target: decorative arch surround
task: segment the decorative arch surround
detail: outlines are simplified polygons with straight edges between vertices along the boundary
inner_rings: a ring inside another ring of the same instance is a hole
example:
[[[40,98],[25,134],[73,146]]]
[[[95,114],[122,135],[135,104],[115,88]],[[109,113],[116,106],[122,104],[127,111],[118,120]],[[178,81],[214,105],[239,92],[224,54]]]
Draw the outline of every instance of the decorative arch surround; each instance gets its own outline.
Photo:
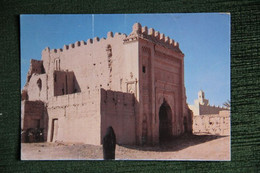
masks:
[[[175,121],[174,117],[176,108],[175,105],[175,101],[174,96],[170,96],[165,94],[161,94],[158,100],[157,105],[157,110],[156,108],[157,112],[156,112],[158,116],[159,114],[159,110],[161,105],[165,102],[167,102],[167,103],[170,107],[172,111],[173,119],[171,120]]]
[[[164,100],[159,109],[159,142],[163,142],[169,140],[172,136],[172,112],[171,108],[168,103]]]
[[[156,88],[156,99],[155,112],[154,121],[156,125],[156,126],[154,129],[154,139],[155,143],[160,143],[160,130],[159,132],[160,126],[160,118],[159,114],[160,112],[160,108],[165,102],[169,105],[171,112],[171,117],[169,122],[171,122],[171,133],[169,133],[173,136],[177,135],[176,129],[177,131],[178,127],[178,120],[177,113],[179,109],[178,108],[176,104],[175,96],[175,92],[173,91],[165,91],[164,89],[160,88]]]

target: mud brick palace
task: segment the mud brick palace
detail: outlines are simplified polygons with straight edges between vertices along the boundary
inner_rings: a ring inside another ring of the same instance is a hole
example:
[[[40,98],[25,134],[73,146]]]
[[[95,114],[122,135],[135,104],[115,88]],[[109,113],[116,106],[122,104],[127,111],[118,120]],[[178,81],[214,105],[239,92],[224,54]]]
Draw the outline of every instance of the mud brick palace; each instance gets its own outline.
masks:
[[[22,141],[25,141],[25,132],[32,128],[38,128],[43,130],[44,141],[51,142],[56,142],[82,143],[100,145],[108,127],[112,126],[115,132],[118,144],[134,145],[139,144],[157,144],[162,140],[188,132],[192,131],[192,116],[187,104],[184,83],[184,56],[177,42],[152,28],[142,27],[140,23],[135,23],[129,35],[118,33],[107,32],[107,38],[95,38],[66,45],[61,49],[54,49],[44,48],[41,60],[31,60],[26,83],[22,91]]]

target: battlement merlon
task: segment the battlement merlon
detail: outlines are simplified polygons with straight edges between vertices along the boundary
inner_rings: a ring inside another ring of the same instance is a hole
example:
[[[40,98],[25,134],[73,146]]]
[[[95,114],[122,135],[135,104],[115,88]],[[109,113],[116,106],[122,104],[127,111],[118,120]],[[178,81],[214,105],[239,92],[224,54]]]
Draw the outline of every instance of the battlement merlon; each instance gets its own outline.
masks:
[[[63,48],[64,49],[51,49],[48,47],[42,50],[42,56],[43,66],[46,72],[50,71],[49,70],[51,61],[55,58],[61,57],[61,53],[62,54],[67,51],[76,50],[77,48],[81,48],[84,46],[88,46],[93,45],[99,43],[97,44],[107,43],[105,42],[109,43],[109,40],[112,39],[117,39],[122,41],[128,36],[125,34],[117,33],[113,34],[111,31],[107,33],[107,38],[102,38],[96,37],[92,39],[88,39],[87,41],[77,41],[74,43],[68,45],[64,45]]]
[[[78,41],[74,43],[68,45],[64,45],[63,48],[55,49],[51,49],[48,47],[43,50],[43,53],[59,53],[79,47],[85,46],[99,42],[106,41],[104,40],[120,37],[124,39],[124,42],[133,41],[138,39],[136,38],[141,38],[149,40],[166,47],[174,50],[182,54],[183,54],[179,48],[179,43],[174,41],[174,40],[167,36],[166,36],[158,31],[156,31],[152,28],[147,29],[147,26],[142,27],[140,23],[135,23],[133,26],[132,31],[128,36],[125,34],[117,33],[113,34],[110,30],[107,34],[107,38],[102,38],[96,37],[92,39],[88,39],[87,42],[83,41]]]
[[[116,32],[114,35],[113,32],[109,31],[107,34],[107,38],[102,38],[96,37],[88,39],[86,42],[82,40],[83,41],[77,41],[74,43],[68,45],[64,45],[63,48],[55,49],[51,49],[51,51],[49,47],[48,47],[43,50],[42,53],[47,53],[56,54],[66,51],[72,50],[72,49],[80,47],[85,46],[91,45],[96,43],[103,42],[110,39],[117,38],[124,39],[128,36],[125,34],[123,34]]]
[[[147,26],[142,27],[140,23],[135,23],[132,28],[132,31],[127,37],[124,41],[125,42],[129,42],[137,40],[139,38],[146,39],[161,45],[168,48],[172,49],[184,55],[180,49],[179,47],[179,43],[177,42],[176,42],[168,36],[166,36],[158,31],[156,31],[152,28],[149,28],[148,30]]]

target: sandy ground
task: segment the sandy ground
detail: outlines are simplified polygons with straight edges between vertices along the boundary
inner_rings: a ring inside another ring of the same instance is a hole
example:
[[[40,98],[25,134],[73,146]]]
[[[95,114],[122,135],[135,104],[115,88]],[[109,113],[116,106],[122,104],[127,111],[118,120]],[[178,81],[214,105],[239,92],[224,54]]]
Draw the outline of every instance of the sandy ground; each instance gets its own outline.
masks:
[[[198,135],[185,135],[180,137],[171,139],[171,140],[157,146],[116,146],[116,160],[230,160],[230,136],[220,136]],[[85,144],[75,144],[53,143],[21,143],[21,159],[24,160],[89,160],[87,159],[96,160],[102,160],[103,156],[102,151],[102,146],[91,145]]]

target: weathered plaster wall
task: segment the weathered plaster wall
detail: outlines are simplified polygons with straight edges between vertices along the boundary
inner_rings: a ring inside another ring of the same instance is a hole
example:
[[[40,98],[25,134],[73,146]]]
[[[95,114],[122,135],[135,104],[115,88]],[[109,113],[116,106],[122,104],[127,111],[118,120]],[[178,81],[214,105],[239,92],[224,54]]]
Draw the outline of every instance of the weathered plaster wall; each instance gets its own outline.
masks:
[[[193,115],[201,115],[199,113],[199,109],[197,105],[188,105],[189,109],[193,112]]]
[[[154,135],[153,131],[153,127],[155,116],[154,102],[153,98],[155,94],[153,88],[154,88],[153,75],[153,70],[152,66],[154,62],[153,57],[154,57],[153,50],[153,43],[140,39],[139,44],[139,64],[140,86],[140,95],[143,97],[140,97],[140,110],[139,123],[138,121],[139,127],[139,135],[141,138],[142,143],[151,143],[156,140],[152,138]]]
[[[26,89],[27,87],[28,100],[32,101],[39,100],[43,101],[47,101],[46,94],[47,89],[46,82],[46,74],[32,74],[32,75],[29,82],[27,84]]]
[[[138,57],[139,87],[138,85],[140,97],[137,97],[139,103],[139,107],[136,120],[137,137],[138,143],[148,142],[149,143],[158,143],[159,133],[159,109],[164,99],[167,99],[173,112],[171,120],[173,124],[172,129],[172,134],[177,135],[183,132],[183,107],[186,102],[186,95],[184,98],[183,67],[183,58],[184,56],[180,50],[178,43],[166,36],[151,28],[149,30],[146,26],[142,27],[139,23],[133,25],[133,30],[125,41],[125,44],[133,43],[138,41]]]
[[[169,99],[165,101],[167,101],[171,108],[173,116],[172,117],[172,122],[173,126],[172,127],[172,131],[173,135],[178,135],[183,132],[182,129],[182,123],[183,125],[182,116],[183,116],[182,111],[182,87],[185,87],[182,85],[181,78],[181,67],[182,69],[181,62],[182,61],[171,54],[163,54],[164,48],[159,49],[159,47],[158,47],[155,54],[155,80],[156,92],[157,108],[157,112],[159,112],[159,107],[160,109],[161,104],[159,100],[163,100],[161,99],[164,98]]]
[[[75,82],[76,84],[75,80],[76,80],[73,72],[63,71],[54,71],[54,87],[53,85],[54,92],[54,96],[56,96],[70,94],[77,92],[81,89],[77,88],[76,89]]]
[[[118,144],[135,144],[136,140],[135,121],[135,105],[139,104],[138,103],[134,98],[134,94],[118,92],[107,90],[107,91],[102,89],[101,94],[101,138],[103,138],[105,134],[108,127],[111,126],[114,130]]]
[[[113,37],[113,33],[109,32],[106,39],[102,38],[100,39],[97,37],[93,39],[94,40],[90,39],[86,42],[82,41],[74,44],[70,44],[69,46],[65,45],[63,49],[59,49],[49,50],[47,47],[43,52],[43,60],[46,59],[51,63],[44,63],[50,74],[55,70],[64,70],[73,71],[77,80],[79,87],[80,85],[81,92],[85,92],[90,89],[99,89],[97,88],[111,89],[117,91],[126,91],[126,87],[125,82],[129,79],[130,81],[130,71],[133,75],[132,77],[133,79],[137,78],[136,69],[136,63],[130,62],[137,58],[136,53],[133,58],[133,52],[128,55],[125,49],[129,49],[132,50],[131,46],[125,47],[123,43],[123,39],[126,38],[126,34],[120,35],[122,34],[117,33]],[[53,76],[49,74],[49,82],[48,83],[50,89],[53,84]],[[49,91],[49,95],[52,96],[54,95],[52,91]]]
[[[226,108],[217,106],[207,105],[202,105],[198,103],[197,104],[191,105],[189,105],[189,108],[192,110],[194,115],[203,115],[214,114],[218,114],[220,111],[227,110]]]
[[[44,135],[45,139],[47,137],[46,133],[47,125],[47,119],[44,103],[40,101],[26,101],[26,100],[21,102],[21,129],[23,134],[22,136],[22,140],[24,143],[25,136],[24,136],[27,129],[34,128],[43,128],[46,130],[44,131],[45,137]]]
[[[43,128],[43,120],[42,122],[44,115],[44,103],[40,101],[23,101],[22,104],[22,120],[24,120],[22,124],[22,129],[35,128]],[[24,116],[25,115],[27,116]]]
[[[33,74],[41,74],[45,73],[45,71],[43,65],[43,61],[39,60],[37,60],[31,59],[30,63],[30,67],[28,72],[27,75],[27,82],[29,82],[32,75]]]
[[[48,141],[52,142],[57,141],[67,142],[74,143],[86,143],[95,145],[99,145],[101,141],[101,131],[100,98],[100,92],[97,88],[97,90],[92,90],[85,93],[78,93],[54,97],[49,100],[48,109],[49,120],[48,124],[50,125],[48,136]]]
[[[193,133],[200,133],[216,135],[230,135],[230,112],[228,111],[220,111],[220,113],[219,114],[203,115],[199,115],[193,116]]]
[[[199,105],[199,110],[200,114],[198,115],[213,114],[218,114],[220,111],[225,110],[227,109],[219,107],[207,105]]]

